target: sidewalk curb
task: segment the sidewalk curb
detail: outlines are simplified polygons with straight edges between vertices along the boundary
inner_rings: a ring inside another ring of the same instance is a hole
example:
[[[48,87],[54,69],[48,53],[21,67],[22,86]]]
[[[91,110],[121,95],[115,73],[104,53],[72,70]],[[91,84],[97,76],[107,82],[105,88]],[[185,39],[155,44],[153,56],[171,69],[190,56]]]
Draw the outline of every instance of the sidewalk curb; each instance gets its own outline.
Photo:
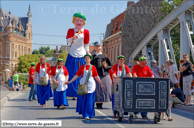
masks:
[[[179,104],[175,104],[174,107],[174,108],[186,111],[193,113],[194,113],[194,105],[191,106],[187,106]]]
[[[19,92],[14,92],[10,94],[9,94],[3,98],[1,99],[0,104],[0,109],[2,109],[4,104],[11,98],[14,96],[15,96],[21,93],[21,91],[17,91]]]

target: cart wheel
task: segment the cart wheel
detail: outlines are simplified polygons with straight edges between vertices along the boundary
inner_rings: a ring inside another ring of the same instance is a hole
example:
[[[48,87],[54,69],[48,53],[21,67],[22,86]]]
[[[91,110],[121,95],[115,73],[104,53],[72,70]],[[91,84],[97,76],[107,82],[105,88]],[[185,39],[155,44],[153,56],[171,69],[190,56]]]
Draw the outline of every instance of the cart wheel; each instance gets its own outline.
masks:
[[[157,116],[154,116],[154,123],[156,124],[158,121]]]
[[[117,114],[117,119],[120,123],[122,121],[122,117],[120,117],[119,111]]]
[[[133,115],[130,115],[129,118],[129,122],[132,123],[133,117]]]

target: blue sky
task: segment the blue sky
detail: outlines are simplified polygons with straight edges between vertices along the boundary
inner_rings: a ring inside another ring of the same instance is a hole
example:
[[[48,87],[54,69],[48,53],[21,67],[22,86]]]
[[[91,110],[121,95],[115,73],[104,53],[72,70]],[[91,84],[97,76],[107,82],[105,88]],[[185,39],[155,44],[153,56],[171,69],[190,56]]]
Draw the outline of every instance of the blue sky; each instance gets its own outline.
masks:
[[[69,28],[73,28],[75,26],[72,22],[72,17],[75,12],[82,12],[86,17],[86,25],[83,27],[90,31],[90,43],[97,41],[99,41],[103,39],[102,33],[105,33],[107,23],[110,23],[110,20],[125,10],[127,6],[127,1],[1,1],[1,6],[4,10],[9,11],[13,14],[19,17],[27,17],[28,8],[30,3],[32,15],[31,21],[32,19],[33,46],[32,44],[33,49],[38,49],[42,46],[50,46],[52,50],[58,45],[60,49],[60,45],[66,45],[66,41],[65,37]],[[41,36],[36,34],[53,35],[58,35],[56,36]],[[56,37],[58,36],[65,36],[63,37]],[[44,44],[46,45],[39,45]]]

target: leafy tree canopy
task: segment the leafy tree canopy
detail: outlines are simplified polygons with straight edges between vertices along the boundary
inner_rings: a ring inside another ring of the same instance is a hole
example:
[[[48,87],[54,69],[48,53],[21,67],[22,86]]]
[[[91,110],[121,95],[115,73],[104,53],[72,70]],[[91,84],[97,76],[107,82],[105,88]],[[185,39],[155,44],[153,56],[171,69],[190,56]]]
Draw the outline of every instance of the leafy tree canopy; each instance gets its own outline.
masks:
[[[32,54],[39,54],[39,50],[36,49],[32,51]]]
[[[43,54],[37,54],[39,55],[35,54],[25,54],[24,56],[20,56],[18,59],[19,61],[17,69],[18,74],[19,73],[28,73],[31,66],[30,63],[34,62],[36,65],[38,62],[38,61],[42,55]]]

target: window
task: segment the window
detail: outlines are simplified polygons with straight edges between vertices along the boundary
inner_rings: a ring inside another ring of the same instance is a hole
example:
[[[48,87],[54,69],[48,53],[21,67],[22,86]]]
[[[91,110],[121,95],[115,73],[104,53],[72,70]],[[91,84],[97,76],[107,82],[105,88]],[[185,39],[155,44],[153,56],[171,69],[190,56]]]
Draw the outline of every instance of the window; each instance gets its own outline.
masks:
[[[30,48],[28,48],[28,54],[30,54]]]
[[[21,33],[24,38],[25,36],[25,32],[23,30]]]
[[[11,55],[12,60],[14,57],[14,44],[12,44]]]
[[[115,60],[117,60],[117,46],[115,46]]]
[[[24,47],[24,56],[26,53],[26,47]]]
[[[114,62],[114,47],[112,47],[112,62]]]
[[[121,43],[119,46],[119,53],[121,56]]]
[[[116,23],[115,34],[117,32],[118,24],[119,23]]]
[[[20,55],[20,44],[18,47],[18,58]]]
[[[29,34],[29,40],[30,38],[30,32]]]
[[[13,72],[14,71],[13,64],[11,64],[11,71]]]
[[[109,57],[111,61],[111,48],[109,48]]]
[[[17,52],[15,52],[15,59],[17,59]]]
[[[17,28],[15,28],[16,34],[19,34],[19,29]]]
[[[23,45],[21,48],[21,54],[23,57]]]
[[[121,24],[119,28],[121,28],[123,23],[123,18],[121,21]]]
[[[113,32],[114,26],[112,24],[111,33],[112,36]]]

